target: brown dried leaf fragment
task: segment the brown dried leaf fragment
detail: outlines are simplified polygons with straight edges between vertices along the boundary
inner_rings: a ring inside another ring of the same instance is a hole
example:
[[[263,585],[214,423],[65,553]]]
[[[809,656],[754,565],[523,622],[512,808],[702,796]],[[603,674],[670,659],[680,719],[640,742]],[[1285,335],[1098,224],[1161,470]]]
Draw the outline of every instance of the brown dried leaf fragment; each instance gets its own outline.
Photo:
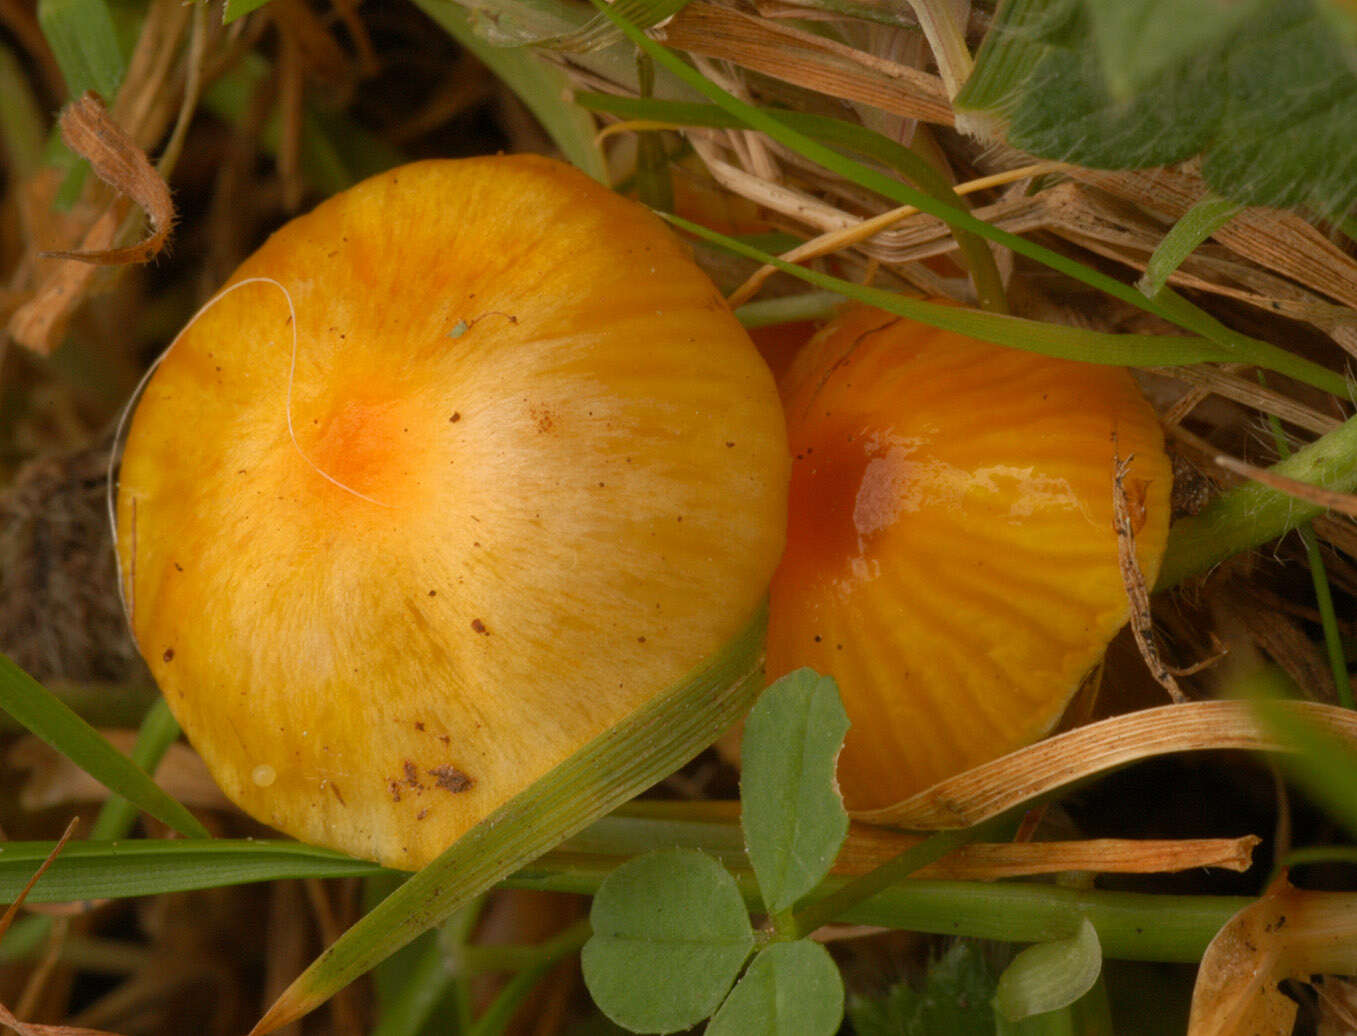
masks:
[[[1352,973],[1357,967],[1357,897],[1351,893],[1319,892],[1296,889],[1282,875],[1260,899],[1237,914],[1217,935],[1204,954],[1194,994],[1188,1030],[1189,1036],[1234,1036],[1238,1034],[1290,1034],[1298,1005],[1277,988],[1283,978],[1309,979],[1311,975]]]
[[[63,140],[75,152],[87,160],[100,179],[144,209],[153,232],[137,244],[125,247],[46,252],[43,257],[69,259],[96,265],[120,265],[150,261],[163,248],[172,228],[175,213],[168,186],[152,166],[145,153],[111,117],[96,95],[88,92],[61,114],[60,123]]]
[[[1113,717],[1052,737],[946,779],[898,803],[875,810],[852,811],[853,819],[914,830],[934,830],[966,827],[1088,777],[1140,760],[1171,753],[1212,749],[1241,749],[1272,752],[1295,751],[1265,728],[1254,714],[1254,704],[1243,701],[1208,701],[1156,707]],[[1352,710],[1310,702],[1286,702],[1286,709],[1319,725],[1357,750],[1357,717]]]

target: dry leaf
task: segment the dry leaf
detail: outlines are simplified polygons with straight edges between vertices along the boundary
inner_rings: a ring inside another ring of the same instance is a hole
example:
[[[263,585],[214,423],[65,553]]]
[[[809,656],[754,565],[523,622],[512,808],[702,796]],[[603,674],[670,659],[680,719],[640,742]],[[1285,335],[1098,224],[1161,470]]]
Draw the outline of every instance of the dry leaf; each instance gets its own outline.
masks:
[[[954,776],[891,806],[852,814],[866,822],[917,830],[953,829],[974,825],[1016,806],[1093,775],[1138,760],[1174,752],[1210,749],[1289,750],[1289,746],[1260,724],[1250,701],[1215,701],[1163,706],[1118,716],[1060,734]],[[1351,710],[1316,703],[1288,702],[1284,707],[1357,748],[1357,715]]]
[[[1292,1030],[1298,1005],[1279,990],[1278,983],[1285,978],[1307,979],[1314,974],[1357,974],[1357,894],[1307,891],[1294,888],[1282,875],[1259,900],[1237,913],[1212,941],[1202,959],[1192,1005],[1187,1036],[1288,1036]]]
[[[62,138],[72,151],[89,161],[97,177],[145,209],[153,232],[138,244],[122,248],[102,248],[47,252],[43,257],[69,259],[97,265],[119,265],[149,261],[164,247],[174,221],[174,210],[168,186],[151,165],[144,152],[121,127],[114,122],[96,95],[88,92],[63,112],[60,119]]]

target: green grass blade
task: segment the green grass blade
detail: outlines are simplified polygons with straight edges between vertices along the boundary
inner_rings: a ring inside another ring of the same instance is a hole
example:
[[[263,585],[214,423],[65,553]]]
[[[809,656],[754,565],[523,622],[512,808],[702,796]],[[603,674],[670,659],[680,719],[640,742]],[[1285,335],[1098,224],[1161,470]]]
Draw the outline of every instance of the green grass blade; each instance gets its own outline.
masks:
[[[159,788],[149,776],[115,748],[77,714],[6,657],[0,654],[0,707],[32,733],[71,760],[107,787],[185,836],[207,838],[208,832],[187,809]]]
[[[465,834],[431,864],[415,874],[336,941],[285,991],[253,1031],[263,1034],[304,1015],[431,926],[438,925],[466,902],[681,766],[708,745],[749,708],[762,682],[762,651],[767,606],[761,607],[743,631],[690,677],[591,742]]]
[[[103,0],[40,0],[37,11],[39,22],[67,84],[70,99],[76,99],[91,89],[109,101],[115,96],[126,72],[126,62],[108,4]]]
[[[1083,915],[1095,923],[1106,957],[1133,960],[1195,961],[1221,926],[1251,901],[1247,897],[1164,895],[1067,889],[1044,882],[955,882],[913,879],[896,883],[835,915],[843,922],[1019,942],[1049,941],[1074,934]],[[309,877],[398,876],[372,863],[355,860],[334,852],[287,842],[218,839],[169,841],[133,840],[120,843],[71,842],[33,890],[32,902],[61,902],[148,895],[250,882]],[[574,861],[557,854],[523,869],[503,883],[510,887],[592,894],[625,856],[593,856]],[[0,844],[0,901],[12,900],[53,848],[53,842]],[[752,870],[735,850],[721,856],[732,872],[751,911],[762,907]],[[30,952],[42,934],[20,945],[7,938],[4,953]],[[830,875],[822,889],[828,895],[856,880]],[[637,853],[673,841],[658,836],[637,842]],[[727,839],[702,836],[689,844],[719,848]],[[733,822],[725,826],[737,847],[740,833]]]
[[[528,50],[506,49],[489,45],[474,32],[465,10],[456,3],[445,0],[416,0],[416,4],[485,65],[515,93],[534,114],[569,161],[600,182],[607,183],[607,172],[602,155],[594,141],[595,127],[590,115],[568,100],[569,84],[564,73]]]
[[[1229,359],[1229,354],[1217,344],[1198,337],[1105,333],[1004,315],[921,301],[889,291],[867,287],[784,261],[747,244],[675,216],[666,216],[669,222],[694,235],[743,256],[773,266],[807,282],[848,298],[913,320],[1005,346],[1060,358],[1123,366],[1172,366]]]
[[[115,842],[71,841],[28,895],[31,902],[64,902],[149,895],[284,879],[361,876],[383,872],[379,865],[327,850],[284,841],[210,839],[176,840],[132,839]],[[55,846],[50,842],[5,842],[0,853],[0,902],[13,902],[31,876]]]
[[[1237,202],[1209,193],[1191,207],[1173,226],[1155,249],[1137,286],[1148,296],[1154,297],[1166,285],[1169,278],[1196,248],[1228,223],[1244,206]]]
[[[444,950],[438,932],[430,932],[411,946],[421,952],[406,962],[406,969],[401,986],[384,1006],[369,1036],[418,1036],[443,1001],[452,991],[458,979]]]

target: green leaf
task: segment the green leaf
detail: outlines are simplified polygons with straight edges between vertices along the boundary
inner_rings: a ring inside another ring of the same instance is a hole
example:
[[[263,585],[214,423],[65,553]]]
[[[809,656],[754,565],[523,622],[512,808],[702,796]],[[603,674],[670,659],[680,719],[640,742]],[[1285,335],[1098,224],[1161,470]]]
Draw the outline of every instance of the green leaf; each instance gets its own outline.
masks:
[[[1321,16],[1313,0],[1276,0],[1242,32],[1227,54],[1228,79],[1226,109],[1213,146],[1204,156],[1201,174],[1218,192],[1248,205],[1309,206],[1326,215],[1346,212],[1357,199],[1357,148],[1352,147],[1352,128],[1357,122],[1357,75],[1327,19]]]
[[[1066,4],[1054,33],[1050,5],[1030,1],[1008,5],[980,51],[975,74],[957,99],[958,107],[1010,117],[1009,144],[1041,156],[1101,168],[1139,168],[1179,161],[1201,152],[1203,177],[1217,193],[1240,204],[1278,207],[1309,206],[1325,216],[1343,215],[1357,199],[1357,150],[1351,146],[1351,126],[1357,122],[1357,63],[1341,32],[1335,32],[1332,10],[1319,0],[1253,0],[1232,4],[1184,4],[1171,0],[1085,0],[1071,18]]]
[[[1019,953],[999,978],[993,1002],[996,1010],[1003,1018],[1013,1022],[1066,1007],[1083,997],[1093,986],[1101,972],[1102,954],[1097,931],[1086,916],[1075,935],[1068,938],[1037,944]]]
[[[1224,103],[1224,70],[1212,60],[1171,67],[1123,102],[1115,101],[1102,81],[1098,56],[1086,37],[1077,48],[1052,47],[1033,71],[1012,114],[1008,143],[1036,155],[1098,168],[1138,168],[1179,162],[1203,150],[1211,140],[1211,131],[1219,123]],[[1194,105],[1200,105],[1198,117],[1187,120],[1182,113]]]
[[[806,940],[770,944],[761,950],[713,1018],[706,1031],[706,1036],[832,1036],[839,1030],[844,1008],[843,978],[824,945]]]
[[[464,9],[452,0],[416,0],[417,5],[505,83],[533,113],[568,160],[598,181],[607,183],[607,172],[601,152],[594,140],[595,129],[592,117],[569,100],[570,84],[564,72],[530,50],[506,49],[489,45],[475,33]]]
[[[1258,11],[1262,0],[1208,0],[1188,5],[1179,0],[1082,0],[1091,22],[1102,74],[1112,96],[1121,101],[1147,86],[1166,68],[1189,62],[1214,51],[1250,16]]]
[[[695,850],[674,849],[654,852],[622,864],[605,880],[594,899],[590,917],[594,933],[582,952],[583,975],[594,1001],[611,1020],[637,1033],[666,1033],[685,1029],[708,1017],[722,1001],[755,943],[742,897],[732,877],[718,862]]]
[[[995,978],[976,944],[968,941],[957,941],[928,969],[921,989],[917,990],[907,982],[900,982],[878,999],[852,998],[848,1012],[857,1036],[933,1036],[944,1033],[950,1036],[994,1036],[994,1022],[990,1002],[995,990]]]
[[[769,913],[778,913],[789,908],[824,880],[848,831],[848,819],[835,780],[836,761],[849,725],[834,680],[804,667],[779,679],[765,691],[746,719],[741,752],[742,821],[748,854]]]
[[[207,838],[208,832],[187,809],[159,788],[148,775],[114,747],[68,706],[48,691],[5,656],[0,655],[0,707],[33,734],[64,755],[105,786],[185,836]]]
[[[108,4],[103,0],[40,0],[37,12],[40,25],[65,79],[70,99],[75,100],[91,89],[109,102],[115,96],[126,72],[126,62]]]

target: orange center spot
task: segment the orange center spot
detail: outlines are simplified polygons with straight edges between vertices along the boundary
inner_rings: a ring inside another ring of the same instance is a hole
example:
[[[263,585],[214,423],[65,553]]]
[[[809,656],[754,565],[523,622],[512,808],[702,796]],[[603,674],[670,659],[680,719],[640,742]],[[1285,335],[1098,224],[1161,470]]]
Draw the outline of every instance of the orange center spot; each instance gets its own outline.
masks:
[[[352,398],[341,401],[334,406],[328,416],[318,419],[318,433],[307,453],[318,468],[344,487],[379,500],[399,489],[402,472],[407,468],[407,452],[411,441],[408,427],[403,425],[398,402],[391,399]]]

